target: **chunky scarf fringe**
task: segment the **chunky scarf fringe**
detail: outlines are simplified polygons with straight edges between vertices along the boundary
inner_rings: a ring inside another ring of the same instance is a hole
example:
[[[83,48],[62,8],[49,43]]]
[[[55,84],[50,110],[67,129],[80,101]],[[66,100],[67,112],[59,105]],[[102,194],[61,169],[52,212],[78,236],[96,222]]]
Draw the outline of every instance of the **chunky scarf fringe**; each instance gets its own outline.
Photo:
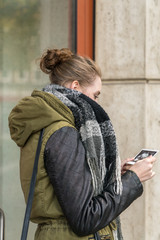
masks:
[[[81,139],[86,151],[86,157],[91,173],[92,177],[92,181],[94,192],[94,196],[100,194],[109,184],[114,184],[114,189],[116,194],[121,194],[122,190],[121,175],[121,163],[119,155],[117,146],[115,133],[113,127],[109,118],[107,114],[100,105],[85,95],[80,92],[57,85],[51,84],[44,87],[43,91],[50,93],[54,95],[60,100],[72,111],[75,121],[75,126],[80,133]],[[119,234],[120,230],[121,229],[117,229],[117,231],[114,231],[114,239],[123,239],[121,234]],[[119,227],[119,222],[117,222]]]

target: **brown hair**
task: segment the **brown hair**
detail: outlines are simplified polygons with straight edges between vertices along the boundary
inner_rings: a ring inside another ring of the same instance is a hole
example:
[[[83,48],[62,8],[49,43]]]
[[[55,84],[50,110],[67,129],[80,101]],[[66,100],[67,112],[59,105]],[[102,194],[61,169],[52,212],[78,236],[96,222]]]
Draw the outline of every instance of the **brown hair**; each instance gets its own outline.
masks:
[[[76,54],[73,54],[70,50],[66,48],[61,48],[63,49],[55,49],[47,50],[42,56],[40,60],[40,67],[43,72],[49,75],[51,83],[57,84],[63,86],[68,82],[72,82],[76,79],[82,87],[83,86],[89,85],[94,81],[97,74],[100,78],[101,76],[101,72],[99,68],[94,61],[87,57],[83,57]]]

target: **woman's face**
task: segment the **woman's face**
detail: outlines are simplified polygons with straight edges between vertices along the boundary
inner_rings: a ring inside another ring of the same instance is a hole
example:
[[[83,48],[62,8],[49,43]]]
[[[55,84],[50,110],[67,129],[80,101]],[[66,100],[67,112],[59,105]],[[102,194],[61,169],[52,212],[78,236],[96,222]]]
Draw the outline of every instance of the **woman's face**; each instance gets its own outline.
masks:
[[[100,96],[102,84],[101,79],[99,76],[96,76],[95,80],[93,81],[91,85],[85,87],[81,87],[81,85],[79,91],[91,98],[93,100],[97,102],[98,100],[99,94]]]
[[[92,84],[84,87],[80,86],[79,82],[77,81],[76,80],[70,83],[66,83],[65,86],[65,87],[73,89],[81,92],[89,97],[93,100],[97,102],[98,100],[98,98],[100,94],[102,85],[101,80],[102,79],[98,76],[96,76],[95,80],[91,83]]]

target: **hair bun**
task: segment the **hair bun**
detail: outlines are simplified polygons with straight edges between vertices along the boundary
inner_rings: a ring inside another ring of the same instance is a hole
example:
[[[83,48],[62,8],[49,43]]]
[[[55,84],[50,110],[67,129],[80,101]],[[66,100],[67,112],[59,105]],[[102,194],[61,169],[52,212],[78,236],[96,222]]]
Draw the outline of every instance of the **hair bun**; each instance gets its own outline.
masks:
[[[70,59],[73,55],[73,53],[67,48],[64,48],[60,49],[53,49],[49,50],[49,48],[46,53],[45,52],[41,59],[40,64],[40,68],[41,66],[42,71],[48,74],[52,71],[53,71],[55,67],[63,62],[64,62]]]

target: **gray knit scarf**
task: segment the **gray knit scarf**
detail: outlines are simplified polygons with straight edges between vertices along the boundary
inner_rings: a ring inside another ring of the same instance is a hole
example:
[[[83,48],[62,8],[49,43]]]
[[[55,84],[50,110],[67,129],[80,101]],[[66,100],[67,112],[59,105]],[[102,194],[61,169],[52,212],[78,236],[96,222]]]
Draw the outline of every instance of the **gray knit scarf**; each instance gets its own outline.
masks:
[[[117,146],[116,142],[116,138],[114,130],[110,120],[107,114],[100,105],[85,95],[80,92],[57,85],[51,84],[42,89],[43,91],[51,93],[64,103],[72,112],[75,120],[75,126],[79,132],[81,137],[82,142],[85,148],[87,162],[91,171],[93,188],[94,190],[94,196],[100,194],[103,190],[105,188],[111,184],[114,184],[114,190],[116,194],[121,194],[122,190],[121,177],[121,164]],[[120,233],[120,228],[115,234],[115,239],[119,240],[123,239]]]

